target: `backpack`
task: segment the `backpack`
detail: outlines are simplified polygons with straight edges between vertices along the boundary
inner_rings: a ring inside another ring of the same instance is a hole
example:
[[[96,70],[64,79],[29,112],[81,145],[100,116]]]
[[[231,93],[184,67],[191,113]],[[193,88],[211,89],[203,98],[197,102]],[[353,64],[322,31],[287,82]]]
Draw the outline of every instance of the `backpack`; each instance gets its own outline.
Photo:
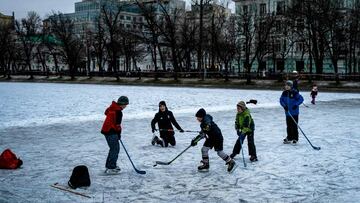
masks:
[[[16,156],[10,149],[5,149],[0,156],[0,169],[16,169],[20,167],[23,163],[21,159]]]
[[[88,168],[84,165],[79,165],[74,168],[71,176],[69,182],[68,180],[68,185],[73,189],[75,189],[79,187],[86,187],[90,186],[91,183]]]

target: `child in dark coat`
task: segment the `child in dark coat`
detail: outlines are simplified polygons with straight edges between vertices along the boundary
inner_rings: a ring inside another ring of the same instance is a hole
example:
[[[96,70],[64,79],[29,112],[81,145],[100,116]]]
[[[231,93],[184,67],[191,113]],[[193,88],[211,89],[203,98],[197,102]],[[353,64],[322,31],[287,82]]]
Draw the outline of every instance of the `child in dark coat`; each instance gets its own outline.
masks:
[[[312,90],[310,94],[310,95],[312,99],[311,103],[315,105],[315,99],[318,93],[318,89],[316,84],[314,84],[312,88]]]
[[[209,158],[208,151],[214,147],[214,148],[220,158],[221,157],[226,163],[228,172],[232,172],[235,168],[235,161],[228,156],[223,150],[223,137],[221,131],[217,125],[213,120],[212,116],[206,113],[206,112],[202,107],[196,114],[197,120],[201,123],[200,125],[201,131],[199,135],[192,140],[191,147],[197,145],[197,142],[204,138],[206,139],[201,150],[202,156],[201,165],[197,167],[199,171],[209,171]]]
[[[165,101],[160,101],[159,104],[159,109],[158,113],[155,114],[155,116],[151,122],[151,126],[153,134],[156,131],[155,124],[158,123],[159,132],[160,134],[160,138],[156,136],[153,137],[152,141],[152,145],[158,144],[163,147],[168,147],[169,144],[173,146],[177,145],[176,144],[176,141],[174,135],[174,130],[172,124],[182,133],[184,132],[184,131],[177,122],[172,112],[168,110]]]

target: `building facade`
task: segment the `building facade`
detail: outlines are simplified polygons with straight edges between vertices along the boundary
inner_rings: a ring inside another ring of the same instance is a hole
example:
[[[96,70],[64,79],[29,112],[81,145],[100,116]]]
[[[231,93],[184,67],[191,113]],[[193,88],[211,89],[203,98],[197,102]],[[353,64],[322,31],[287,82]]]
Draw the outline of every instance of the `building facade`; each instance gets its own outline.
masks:
[[[252,70],[255,71],[262,69],[259,71],[274,72],[290,72],[295,70],[308,73],[310,71],[310,67],[313,67],[312,72],[314,72],[315,63],[310,58],[307,50],[306,42],[298,40],[296,36],[288,36],[287,28],[284,25],[287,17],[283,14],[296,3],[302,4],[302,1],[292,0],[233,0],[235,3],[235,13],[238,18],[243,15],[247,14],[255,19],[261,19],[261,16],[269,15],[274,16],[274,29],[271,33],[268,40],[269,41],[268,46],[272,47],[270,53],[265,56],[262,61],[256,60],[252,65]],[[360,0],[337,0],[335,3],[337,4],[339,9],[342,10],[344,17],[349,15],[348,11],[360,5]],[[329,54],[325,54],[325,57],[323,61],[323,73],[334,73],[334,67]],[[339,56],[338,65],[338,73],[346,73],[347,61],[345,55]]]

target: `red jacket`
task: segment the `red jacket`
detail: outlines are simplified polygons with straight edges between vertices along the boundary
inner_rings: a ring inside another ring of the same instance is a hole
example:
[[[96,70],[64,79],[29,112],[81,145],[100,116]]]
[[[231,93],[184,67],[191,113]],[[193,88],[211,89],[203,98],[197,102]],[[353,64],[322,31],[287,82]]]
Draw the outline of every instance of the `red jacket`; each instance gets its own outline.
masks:
[[[106,109],[105,113],[106,117],[103,124],[101,131],[102,134],[107,135],[114,133],[119,134],[121,133],[121,129],[122,109],[117,103],[113,101],[111,105]]]

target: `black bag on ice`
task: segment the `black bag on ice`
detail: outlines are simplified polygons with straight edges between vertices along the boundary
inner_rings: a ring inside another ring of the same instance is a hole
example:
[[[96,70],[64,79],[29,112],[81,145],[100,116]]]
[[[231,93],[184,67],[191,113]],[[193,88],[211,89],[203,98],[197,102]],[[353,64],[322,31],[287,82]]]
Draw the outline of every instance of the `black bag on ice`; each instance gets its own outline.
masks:
[[[68,180],[68,184],[71,188],[75,189],[79,187],[86,187],[90,186],[91,183],[89,174],[88,169],[85,165],[79,165],[74,168],[71,176],[69,182]]]

